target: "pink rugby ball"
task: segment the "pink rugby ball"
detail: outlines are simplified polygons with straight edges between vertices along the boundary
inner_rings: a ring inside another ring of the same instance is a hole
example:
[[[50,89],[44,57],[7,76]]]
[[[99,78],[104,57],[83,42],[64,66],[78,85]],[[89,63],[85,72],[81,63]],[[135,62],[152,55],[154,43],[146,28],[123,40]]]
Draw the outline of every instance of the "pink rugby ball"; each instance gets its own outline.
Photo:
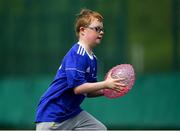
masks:
[[[109,98],[115,98],[123,96],[131,90],[134,84],[135,78],[135,73],[133,68],[132,65],[128,64],[121,64],[116,66],[111,69],[110,70],[105,77],[106,80],[108,75],[112,70],[112,72],[111,77],[114,78],[124,78],[126,79],[122,80],[121,81],[122,84],[126,84],[127,85],[123,91],[119,92],[117,92],[113,90],[109,89],[105,89],[103,90],[104,96],[108,97]]]

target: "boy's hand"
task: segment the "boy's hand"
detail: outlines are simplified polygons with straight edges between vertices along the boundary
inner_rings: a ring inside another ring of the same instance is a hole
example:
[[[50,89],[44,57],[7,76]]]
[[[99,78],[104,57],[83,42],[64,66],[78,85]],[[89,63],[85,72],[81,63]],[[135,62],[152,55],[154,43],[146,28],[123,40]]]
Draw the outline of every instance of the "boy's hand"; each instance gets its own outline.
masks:
[[[120,91],[124,90],[124,88],[126,85],[120,82],[126,78],[119,78],[115,79],[111,77],[112,72],[110,72],[107,77],[105,81],[106,83],[106,88],[114,90],[118,92],[122,92]]]

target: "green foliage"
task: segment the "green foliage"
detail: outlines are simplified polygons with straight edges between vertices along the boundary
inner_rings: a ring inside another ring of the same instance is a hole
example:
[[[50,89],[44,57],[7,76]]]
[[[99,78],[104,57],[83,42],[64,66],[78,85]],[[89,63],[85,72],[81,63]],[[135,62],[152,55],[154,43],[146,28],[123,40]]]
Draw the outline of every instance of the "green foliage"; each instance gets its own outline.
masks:
[[[180,51],[179,43],[174,43],[172,31],[172,15],[173,13],[171,0],[160,1],[150,0],[145,1],[141,0],[136,1],[132,0],[115,0],[111,1],[97,0],[83,0],[71,1],[65,0],[53,1],[47,0],[43,1],[13,0],[9,1],[1,0],[0,13],[1,24],[0,41],[1,45],[0,52],[0,60],[1,58],[0,70],[2,76],[11,75],[22,75],[27,74],[31,75],[36,74],[54,74],[60,63],[63,57],[68,50],[77,40],[74,31],[74,23],[75,15],[83,8],[89,8],[98,11],[103,14],[104,18],[105,35],[101,44],[95,51],[95,52],[100,60],[103,68],[101,73],[105,73],[108,69],[117,64],[124,63],[132,63],[138,73],[163,72],[168,72],[173,71],[173,60],[179,65],[180,58],[179,51],[176,51],[178,55],[174,57],[173,52],[174,44]],[[161,63],[165,63],[163,67]],[[179,27],[177,30],[179,34]]]

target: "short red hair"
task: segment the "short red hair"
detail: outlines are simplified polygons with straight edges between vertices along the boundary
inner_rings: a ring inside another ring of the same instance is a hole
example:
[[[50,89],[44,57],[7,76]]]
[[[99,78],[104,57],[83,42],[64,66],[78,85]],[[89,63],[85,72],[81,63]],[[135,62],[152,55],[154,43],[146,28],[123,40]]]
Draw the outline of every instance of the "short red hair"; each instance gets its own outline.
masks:
[[[77,16],[75,24],[75,28],[76,36],[79,37],[80,27],[86,27],[90,25],[92,20],[92,19],[96,18],[101,22],[103,22],[103,18],[101,14],[95,11],[94,11],[87,9],[82,9],[78,15],[77,13]]]

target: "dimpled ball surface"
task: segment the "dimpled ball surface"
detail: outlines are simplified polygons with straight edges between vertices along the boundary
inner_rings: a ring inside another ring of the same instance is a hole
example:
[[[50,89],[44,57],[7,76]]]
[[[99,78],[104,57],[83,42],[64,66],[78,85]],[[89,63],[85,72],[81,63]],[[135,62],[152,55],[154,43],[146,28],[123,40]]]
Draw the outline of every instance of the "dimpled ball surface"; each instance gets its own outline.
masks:
[[[115,98],[123,96],[130,91],[134,84],[135,78],[135,73],[133,68],[132,65],[128,64],[122,64],[118,65],[114,67],[109,71],[105,77],[106,80],[108,75],[112,70],[111,77],[114,78],[125,78],[125,79],[120,81],[121,83],[126,85],[122,91],[118,92],[115,91],[110,89],[105,89],[103,90],[104,96],[108,97],[109,98]]]

